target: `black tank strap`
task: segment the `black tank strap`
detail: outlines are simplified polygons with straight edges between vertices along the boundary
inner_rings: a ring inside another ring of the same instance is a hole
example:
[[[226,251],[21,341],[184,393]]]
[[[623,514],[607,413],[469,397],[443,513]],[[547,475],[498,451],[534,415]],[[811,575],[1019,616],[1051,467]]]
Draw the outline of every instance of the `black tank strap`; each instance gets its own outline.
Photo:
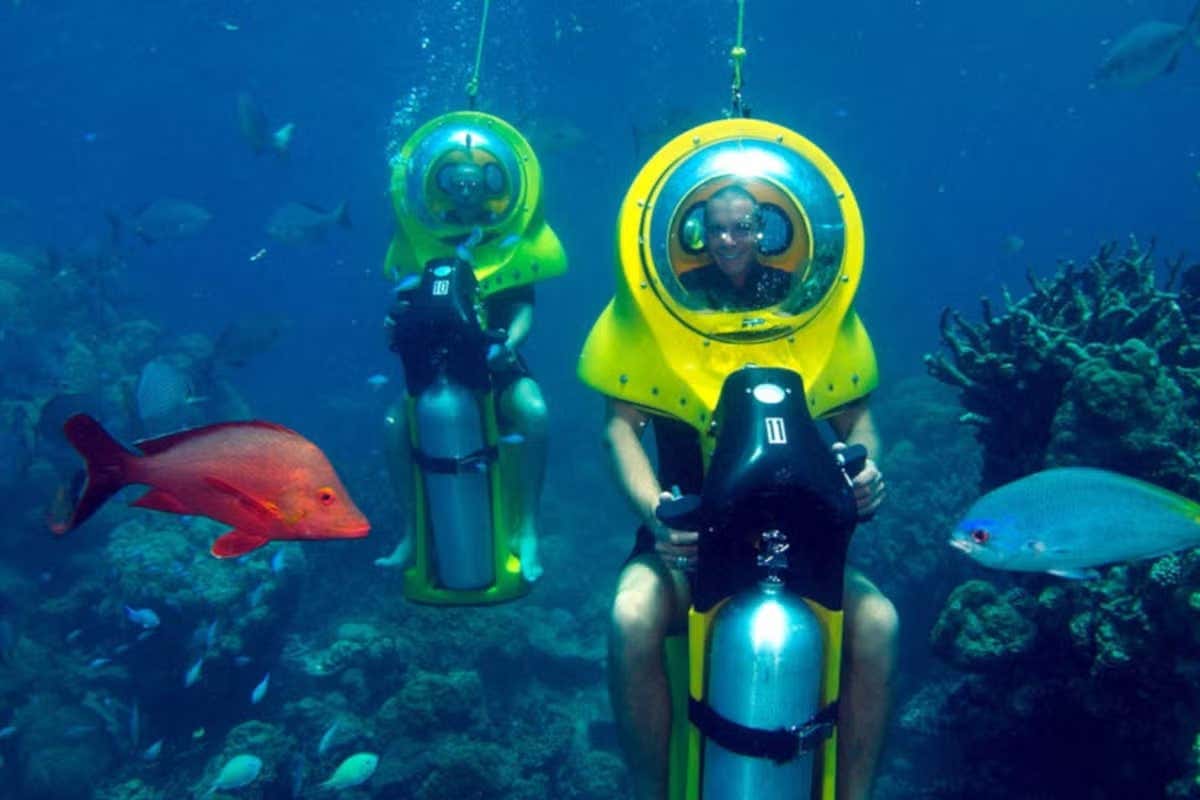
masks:
[[[497,458],[497,448],[493,446],[487,446],[457,458],[431,456],[418,448],[413,450],[413,460],[424,472],[436,474],[459,474],[483,472],[491,462]]]
[[[832,733],[837,720],[838,704],[836,700],[822,709],[809,720],[799,725],[770,730],[747,727],[725,717],[714,710],[708,703],[689,697],[689,719],[703,735],[730,751],[746,756],[771,759],[774,763],[784,763],[800,755],[813,751]]]

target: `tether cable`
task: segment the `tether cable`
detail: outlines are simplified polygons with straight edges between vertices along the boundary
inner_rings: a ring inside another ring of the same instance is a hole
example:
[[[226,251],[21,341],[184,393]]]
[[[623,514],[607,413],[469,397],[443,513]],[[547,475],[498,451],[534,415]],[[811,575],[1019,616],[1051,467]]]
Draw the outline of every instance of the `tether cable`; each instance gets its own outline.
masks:
[[[745,0],[738,0],[738,10],[735,42],[730,51],[733,69],[733,74],[731,88],[731,116],[746,117],[750,116],[750,108],[745,105],[743,95],[743,80],[742,67],[746,52],[743,42]]]
[[[490,0],[484,0],[483,8],[477,45],[473,72],[467,84],[468,105],[470,110],[475,110],[478,91],[486,29],[490,6]]]

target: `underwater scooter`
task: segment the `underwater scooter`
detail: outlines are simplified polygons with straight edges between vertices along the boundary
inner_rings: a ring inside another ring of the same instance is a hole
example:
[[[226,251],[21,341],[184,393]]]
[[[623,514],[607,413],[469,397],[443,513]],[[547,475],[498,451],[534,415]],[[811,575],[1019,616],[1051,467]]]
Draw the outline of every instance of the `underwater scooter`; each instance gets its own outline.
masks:
[[[670,528],[700,532],[685,654],[678,642],[668,642],[668,670],[672,680],[676,725],[672,736],[671,797],[705,800],[833,800],[836,780],[836,727],[842,635],[842,593],[846,551],[858,518],[851,480],[864,466],[867,452],[860,444],[833,454],[810,416],[800,375],[787,369],[748,366],[731,374],[723,385],[709,434],[717,437],[701,493],[662,502],[658,518]],[[686,675],[686,706],[680,690]]]
[[[408,599],[437,604],[470,604],[498,602],[524,594],[529,589],[508,546],[509,511],[502,481],[505,464],[499,442],[491,374],[486,361],[489,347],[503,341],[504,334],[486,329],[478,302],[477,282],[471,265],[460,258],[431,259],[419,277],[402,284],[389,316],[391,349],[402,357],[405,373],[407,418],[413,465],[412,533],[415,545],[413,565],[405,570],[404,589]]]

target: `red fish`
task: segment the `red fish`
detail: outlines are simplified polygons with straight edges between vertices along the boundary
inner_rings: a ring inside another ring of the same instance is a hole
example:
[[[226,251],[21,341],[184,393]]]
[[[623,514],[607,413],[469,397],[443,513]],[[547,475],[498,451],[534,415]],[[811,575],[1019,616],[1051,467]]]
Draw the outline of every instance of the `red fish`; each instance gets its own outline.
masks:
[[[206,516],[234,527],[214,542],[210,553],[219,558],[240,556],[274,540],[302,540],[358,538],[368,535],[369,522],[355,505],[320,449],[295,431],[264,421],[218,423],[135,442],[141,454],[125,449],[95,419],[81,413],[66,420],[63,433],[87,463],[87,479],[70,520],[52,527],[56,533],[65,533],[84,522],[124,485],[143,484],[152,488],[131,505],[177,514]]]

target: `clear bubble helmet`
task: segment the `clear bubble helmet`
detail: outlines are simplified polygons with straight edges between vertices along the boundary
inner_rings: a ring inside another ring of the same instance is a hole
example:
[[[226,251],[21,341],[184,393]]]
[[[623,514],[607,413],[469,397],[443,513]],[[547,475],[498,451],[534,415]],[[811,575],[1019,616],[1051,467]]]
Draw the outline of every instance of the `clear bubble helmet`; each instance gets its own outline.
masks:
[[[812,413],[817,417],[869,393],[878,384],[874,349],[852,305],[864,262],[864,235],[860,213],[848,183],[830,159],[809,140],[783,127],[763,120],[728,119],[699,126],[671,140],[647,162],[629,189],[617,222],[617,292],[590,332],[579,362],[580,379],[605,394],[682,419],[702,429],[708,425],[725,375],[749,363],[790,368],[802,376]],[[771,273],[773,291],[756,302],[714,307],[711,296],[697,289],[697,270],[717,270],[714,227],[722,237],[749,239],[756,271]],[[708,219],[710,198],[731,195],[745,199],[743,230],[724,228]]]
[[[430,259],[456,256],[467,245],[482,296],[562,274],[566,269],[566,255],[557,237],[545,221],[541,207],[542,179],[539,163],[527,140],[507,122],[482,112],[460,111],[438,116],[415,131],[394,160],[391,182],[391,195],[398,226],[385,259],[385,272],[393,281],[421,271]]]

